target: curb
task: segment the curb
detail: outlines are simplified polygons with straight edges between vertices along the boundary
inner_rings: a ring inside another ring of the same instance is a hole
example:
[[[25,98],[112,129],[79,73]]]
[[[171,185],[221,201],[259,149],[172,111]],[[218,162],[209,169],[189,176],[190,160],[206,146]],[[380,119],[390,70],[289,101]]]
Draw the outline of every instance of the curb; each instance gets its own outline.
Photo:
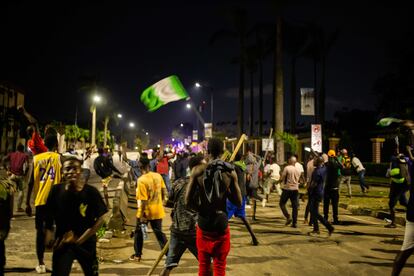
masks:
[[[354,205],[342,203],[339,203],[339,207],[343,208],[349,211],[354,215],[362,215],[369,216],[383,220],[388,219],[390,219],[390,214],[386,212],[382,211],[375,211],[371,209],[358,206],[359,205]],[[395,219],[395,223],[400,225],[405,226],[406,220],[405,221],[405,216],[401,217],[402,216],[396,216]]]

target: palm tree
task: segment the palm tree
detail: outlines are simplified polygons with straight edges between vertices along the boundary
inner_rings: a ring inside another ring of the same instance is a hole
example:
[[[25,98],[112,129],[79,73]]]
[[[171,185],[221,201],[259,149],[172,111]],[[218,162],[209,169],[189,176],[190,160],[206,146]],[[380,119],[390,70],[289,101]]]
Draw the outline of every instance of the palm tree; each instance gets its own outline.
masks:
[[[245,9],[237,8],[231,12],[230,17],[234,28],[230,30],[226,29],[220,30],[213,34],[210,40],[210,44],[214,44],[219,40],[228,39],[232,39],[238,41],[239,51],[239,61],[240,59],[239,68],[239,88],[238,99],[237,126],[239,135],[243,134],[244,124],[244,94],[245,72],[245,68],[246,44],[248,36],[248,28],[247,13]]]
[[[258,49],[255,45],[247,48],[246,64],[246,68],[248,69],[250,76],[250,116],[249,120],[250,132],[250,136],[254,136],[254,75],[257,70],[258,53]],[[259,97],[262,102],[263,95],[259,96]]]
[[[274,101],[275,99],[274,105],[275,109],[274,126],[275,131],[279,133],[284,133],[284,96],[283,73],[283,66],[282,37],[282,23],[283,21],[281,16],[277,16],[276,33],[275,65],[276,73],[275,71],[276,87],[275,94]],[[281,139],[277,139],[276,144],[276,163],[283,163],[285,158],[284,157],[284,144]]]

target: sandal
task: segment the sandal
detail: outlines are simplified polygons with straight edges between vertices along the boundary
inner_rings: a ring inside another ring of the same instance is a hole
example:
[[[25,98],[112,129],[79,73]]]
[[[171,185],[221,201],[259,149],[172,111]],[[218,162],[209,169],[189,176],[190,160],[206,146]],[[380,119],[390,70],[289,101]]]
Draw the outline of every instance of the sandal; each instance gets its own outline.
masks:
[[[141,261],[141,256],[138,256],[134,254],[132,254],[129,258],[130,261],[134,261],[139,262]]]

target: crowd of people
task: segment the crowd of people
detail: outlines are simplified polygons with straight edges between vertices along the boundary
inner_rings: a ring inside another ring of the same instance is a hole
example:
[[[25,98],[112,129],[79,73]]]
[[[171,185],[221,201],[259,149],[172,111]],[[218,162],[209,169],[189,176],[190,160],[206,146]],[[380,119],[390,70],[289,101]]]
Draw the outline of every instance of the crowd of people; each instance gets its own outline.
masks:
[[[118,158],[130,166],[136,188],[137,210],[137,220],[134,234],[134,253],[129,257],[131,261],[140,262],[143,254],[144,241],[147,237],[147,227],[149,223],[166,259],[161,275],[169,275],[172,269],[176,267],[187,248],[199,262],[199,275],[225,275],[226,259],[231,247],[229,221],[233,216],[241,220],[251,236],[251,245],[258,245],[259,241],[246,216],[246,209],[251,209],[252,219],[256,220],[257,200],[263,209],[270,204],[270,195],[274,190],[279,198],[279,207],[286,220],[284,225],[297,228],[300,202],[308,198],[305,210],[304,223],[312,227],[308,234],[312,236],[320,235],[319,222],[325,227],[329,236],[335,231],[333,225],[340,224],[338,208],[341,184],[346,183],[348,197],[352,197],[351,175],[357,174],[362,193],[368,193],[370,188],[364,180],[365,169],[362,163],[356,156],[345,149],[338,150],[330,149],[327,154],[311,151],[305,167],[294,154],[289,157],[286,164],[277,164],[274,154],[256,155],[248,145],[243,155],[241,151],[235,153],[232,160],[223,159],[224,146],[221,140],[212,137],[208,142],[207,152],[175,151],[160,141],[160,147],[153,149],[150,156],[147,152],[141,152],[136,160],[131,160],[121,153]],[[28,130],[30,138],[26,146],[19,144],[15,152],[8,154],[3,160],[8,172],[8,177],[0,179],[0,276],[5,264],[5,243],[14,209],[14,194],[17,193],[17,212],[24,212],[32,216],[31,197],[34,196],[37,264],[35,270],[39,273],[47,273],[43,255],[47,248],[53,250],[52,265],[52,275],[69,275],[74,259],[78,261],[86,275],[98,275],[99,271],[96,253],[96,232],[103,225],[105,215],[110,207],[107,188],[113,177],[123,178],[122,172],[115,166],[108,148],[98,148],[98,156],[92,161],[93,147],[88,148],[80,155],[70,150],[64,154],[57,153],[58,143],[57,132],[51,128],[45,129],[45,139],[41,138],[36,122],[26,111],[22,110],[31,124]],[[405,194],[411,186],[414,159],[411,147],[407,147],[407,155],[397,152],[392,158],[388,175],[391,180],[389,202],[391,223],[385,227],[396,228],[394,207],[398,201],[407,208],[406,233],[403,246],[395,261],[393,275],[398,275],[408,257],[414,252],[414,200],[412,195],[408,201]],[[162,230],[162,223],[166,213],[164,208],[171,208],[172,221],[169,238]],[[96,188],[88,184],[92,168],[100,178],[104,193],[103,198]],[[26,209],[22,208],[26,188]],[[319,210],[320,203],[324,205],[322,215]],[[292,208],[291,213],[287,208],[288,200]],[[301,192],[301,187],[306,189],[305,193]],[[329,213],[332,207],[332,221]],[[413,130],[414,125],[406,125]]]

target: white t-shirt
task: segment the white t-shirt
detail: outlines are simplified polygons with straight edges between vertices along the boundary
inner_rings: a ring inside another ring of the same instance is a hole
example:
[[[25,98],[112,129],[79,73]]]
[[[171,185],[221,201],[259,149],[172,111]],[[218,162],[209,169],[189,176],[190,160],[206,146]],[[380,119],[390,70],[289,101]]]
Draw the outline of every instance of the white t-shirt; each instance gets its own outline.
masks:
[[[274,163],[272,164],[267,164],[264,168],[264,172],[265,174],[269,172],[270,170],[272,171],[270,176],[271,178],[272,179],[278,181],[280,178],[280,166],[278,164]]]
[[[354,157],[352,159],[352,164],[358,173],[363,170],[365,170],[365,169],[360,160],[358,159],[360,158]]]
[[[298,162],[295,163],[295,167],[299,172],[300,174],[304,173],[304,168],[302,164]]]

